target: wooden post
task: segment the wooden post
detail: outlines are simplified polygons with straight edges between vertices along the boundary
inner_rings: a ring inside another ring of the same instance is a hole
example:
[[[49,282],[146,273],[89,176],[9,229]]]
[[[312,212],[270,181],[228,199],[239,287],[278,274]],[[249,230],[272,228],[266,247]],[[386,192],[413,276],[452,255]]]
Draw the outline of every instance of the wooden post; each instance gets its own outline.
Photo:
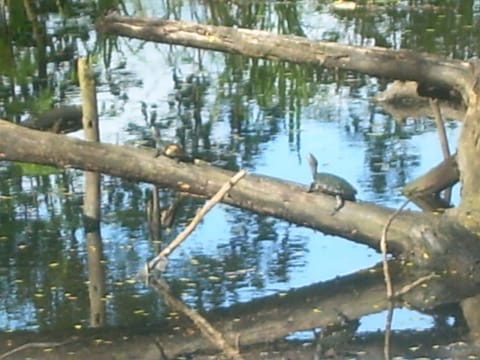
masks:
[[[105,325],[105,304],[104,300],[105,290],[105,278],[104,269],[102,264],[103,250],[102,241],[100,231],[100,173],[85,171],[85,178],[84,207],[84,223],[87,247],[89,282],[90,312],[90,326],[95,327],[99,327]],[[85,140],[99,142],[99,130],[97,110],[97,104],[95,83],[88,59],[80,58],[77,63],[82,99],[83,125]]]

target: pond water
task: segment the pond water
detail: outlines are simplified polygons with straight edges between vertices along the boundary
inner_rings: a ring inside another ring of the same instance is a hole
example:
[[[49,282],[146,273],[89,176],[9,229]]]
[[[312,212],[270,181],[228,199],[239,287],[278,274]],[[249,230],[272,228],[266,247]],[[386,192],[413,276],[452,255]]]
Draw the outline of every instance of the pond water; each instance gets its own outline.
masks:
[[[400,125],[371,99],[388,82],[357,74],[347,74],[212,52],[118,38],[107,69],[98,56],[100,127],[102,141],[137,146],[148,128],[142,112],[142,104],[155,116],[165,138],[183,143],[190,152],[210,152],[218,159],[228,158],[227,167],[238,168],[307,185],[312,180],[304,156],[310,151],[317,156],[321,169],[347,178],[359,190],[358,199],[397,208],[404,200],[400,193],[402,186],[441,161],[439,141],[433,120],[426,118]],[[62,329],[88,326],[87,253],[81,218],[83,174],[79,171],[29,175],[28,170],[16,164],[0,163],[0,329],[5,331]],[[376,264],[381,256],[367,247],[271,218],[250,213],[220,204],[212,211],[184,244],[172,254],[165,276],[188,304],[200,310],[225,306],[335,278]],[[470,40],[479,24],[474,2],[418,1],[396,1],[393,5],[350,13],[335,13],[324,1],[229,3],[227,7],[208,2],[124,1],[129,14],[149,16],[168,16],[176,19],[263,29],[358,45],[374,45],[421,50],[459,58],[476,57],[477,51]],[[129,281],[146,261],[154,256],[156,247],[149,239],[146,211],[151,185],[132,183],[108,176],[102,176],[102,233],[106,274],[107,325],[129,325],[159,320],[166,311],[153,291],[142,284]],[[186,79],[190,74],[201,82],[201,104],[189,103],[190,98],[177,99],[173,72]],[[431,317],[405,310],[396,314],[393,327],[397,329],[430,327]],[[164,234],[163,243],[170,241],[189,221],[203,201],[186,199],[171,234]],[[54,99],[65,104],[80,104],[80,96],[76,86],[54,83]],[[361,332],[385,327],[382,314],[362,319]],[[76,40],[78,55],[93,47],[97,34],[87,25],[89,40]],[[2,118],[12,118],[13,99],[11,94],[0,99]],[[452,149],[459,134],[459,125],[452,121],[446,128]],[[63,81],[70,62],[47,68]],[[49,16],[52,33],[59,30],[57,15]],[[161,198],[170,201],[174,195],[167,189],[161,189]],[[199,137],[194,130],[195,116],[201,124]],[[233,278],[225,277],[226,273],[242,274]],[[80,131],[69,136],[84,136]]]

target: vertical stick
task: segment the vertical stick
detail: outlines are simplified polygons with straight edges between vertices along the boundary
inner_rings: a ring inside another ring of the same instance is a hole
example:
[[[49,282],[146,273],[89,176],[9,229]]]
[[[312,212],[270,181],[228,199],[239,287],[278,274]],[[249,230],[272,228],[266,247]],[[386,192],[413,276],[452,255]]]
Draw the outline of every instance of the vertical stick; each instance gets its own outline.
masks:
[[[441,113],[439,104],[438,99],[434,99],[430,98],[429,102],[432,109],[437,127],[439,138],[444,160],[448,159],[450,156],[450,152],[448,140],[446,133],[445,126]],[[450,204],[451,200],[451,186],[444,191],[444,197],[446,202]]]
[[[105,293],[105,278],[104,269],[102,264],[103,250],[102,241],[100,233],[100,174],[93,172],[85,172],[84,213],[84,222],[87,246],[90,308],[90,326],[95,327],[103,326],[105,323],[105,303],[103,300]],[[89,62],[84,58],[78,59],[78,73],[81,90],[82,99],[83,125],[85,140],[99,142],[99,132],[95,83]]]

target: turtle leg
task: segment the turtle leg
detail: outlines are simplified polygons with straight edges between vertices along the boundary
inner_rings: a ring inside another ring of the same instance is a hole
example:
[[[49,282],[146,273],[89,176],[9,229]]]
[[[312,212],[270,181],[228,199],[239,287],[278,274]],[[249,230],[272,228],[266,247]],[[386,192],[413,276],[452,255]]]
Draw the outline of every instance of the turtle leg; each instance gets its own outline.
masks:
[[[310,193],[315,192],[316,188],[316,186],[315,182],[312,182],[309,187],[307,191],[307,193]]]
[[[342,196],[338,195],[336,195],[336,205],[334,209],[334,210],[331,215],[333,216],[334,215],[344,206],[345,202]]]

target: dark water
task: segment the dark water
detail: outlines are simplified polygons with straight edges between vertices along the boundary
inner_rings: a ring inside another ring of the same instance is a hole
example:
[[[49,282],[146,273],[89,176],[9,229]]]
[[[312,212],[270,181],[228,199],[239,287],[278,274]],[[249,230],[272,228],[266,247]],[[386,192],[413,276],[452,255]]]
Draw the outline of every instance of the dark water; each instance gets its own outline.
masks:
[[[147,123],[153,117],[167,139],[182,143],[189,152],[210,157],[222,167],[239,168],[308,185],[311,178],[304,157],[307,152],[315,153],[323,170],[342,175],[358,188],[360,199],[394,207],[403,201],[400,188],[441,160],[435,126],[430,118],[400,125],[370,99],[388,83],[359,74],[345,73],[179,47],[147,43],[125,39],[98,39],[91,24],[96,10],[73,2],[68,6],[69,20],[65,22],[52,1],[49,9],[42,9],[49,43],[63,50],[55,53],[48,47],[47,84],[39,80],[40,64],[26,53],[35,51],[29,22],[7,23],[16,41],[1,44],[2,53],[12,52],[25,61],[3,67],[0,97],[1,118],[18,121],[52,101],[64,104],[80,104],[79,89],[72,80],[73,57],[100,45],[97,62],[101,141],[138,146],[149,143]],[[80,171],[55,171],[1,161],[0,168],[0,328],[5,331],[67,329],[89,326],[89,311],[87,251],[82,219],[83,175]],[[171,257],[166,276],[174,292],[193,308],[204,310],[230,305],[345,275],[379,262],[379,256],[368,248],[274,219],[219,204],[203,221],[200,227]],[[399,1],[387,6],[344,12],[331,12],[328,3],[314,1],[222,3],[211,2],[125,1],[128,13],[267,30],[359,45],[373,45],[420,50],[462,59],[477,56],[478,11],[473,1]],[[203,201],[185,198],[171,232],[162,236],[160,243],[150,241],[146,215],[152,186],[102,176],[102,232],[106,282],[106,325],[153,324],[165,314],[166,308],[150,288],[131,279],[161,245],[168,243],[190,220]],[[431,318],[411,311],[400,311],[395,318],[394,329],[430,327]],[[384,314],[363,319],[360,330],[383,328]],[[171,73],[175,72],[183,79],[192,78],[195,87],[177,90]],[[161,203],[170,204],[176,196],[169,189],[160,189]],[[446,129],[450,140],[455,143],[459,130],[454,122]],[[142,113],[142,102],[147,109],[147,120]],[[16,7],[6,10],[16,15]]]

